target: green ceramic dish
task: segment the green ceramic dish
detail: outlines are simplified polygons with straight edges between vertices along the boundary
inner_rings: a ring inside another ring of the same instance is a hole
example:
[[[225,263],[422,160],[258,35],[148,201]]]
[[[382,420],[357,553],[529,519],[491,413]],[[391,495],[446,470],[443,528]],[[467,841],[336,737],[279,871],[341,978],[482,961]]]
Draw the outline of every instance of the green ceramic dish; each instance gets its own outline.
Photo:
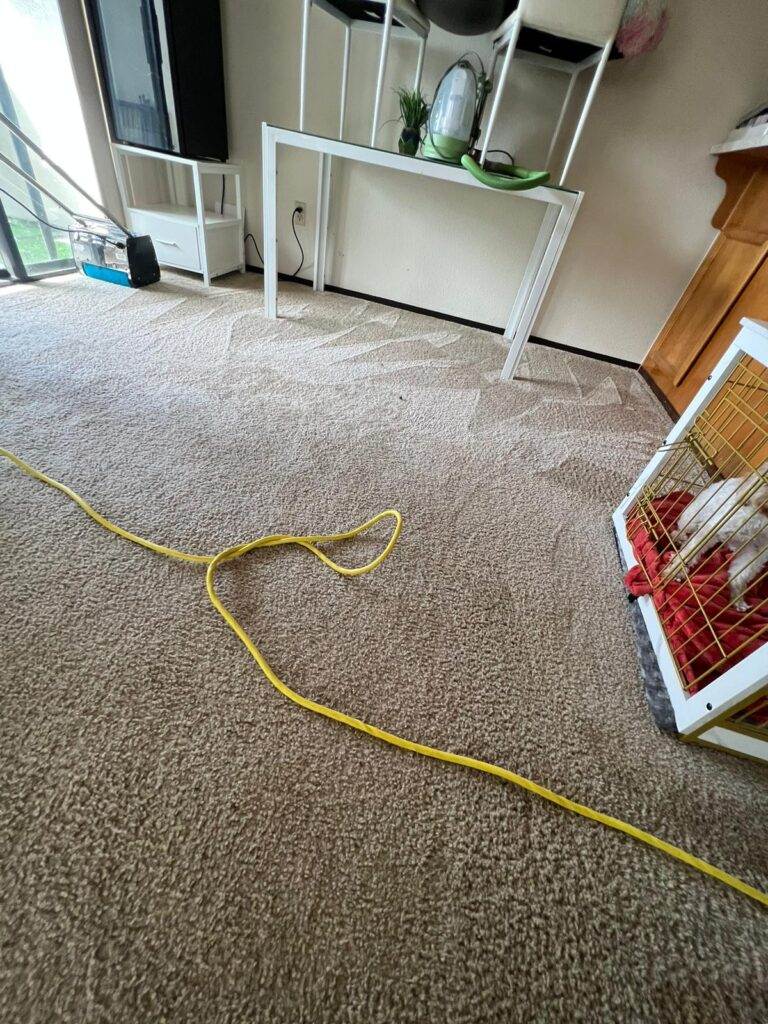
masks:
[[[549,171],[533,171],[514,165],[494,165],[503,167],[503,171],[495,170],[491,171],[480,166],[468,153],[461,157],[461,165],[467,170],[479,181],[489,187],[504,190],[527,190],[545,184],[549,179]]]

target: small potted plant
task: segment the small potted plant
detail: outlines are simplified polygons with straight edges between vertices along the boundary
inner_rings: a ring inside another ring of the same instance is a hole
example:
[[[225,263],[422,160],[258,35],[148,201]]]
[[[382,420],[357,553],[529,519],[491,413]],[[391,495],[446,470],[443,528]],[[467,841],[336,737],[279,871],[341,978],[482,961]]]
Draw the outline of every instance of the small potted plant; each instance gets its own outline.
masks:
[[[400,116],[403,126],[398,142],[398,149],[401,154],[415,156],[422,140],[422,129],[426,123],[428,112],[426,103],[420,91],[401,88],[397,90],[399,99]]]

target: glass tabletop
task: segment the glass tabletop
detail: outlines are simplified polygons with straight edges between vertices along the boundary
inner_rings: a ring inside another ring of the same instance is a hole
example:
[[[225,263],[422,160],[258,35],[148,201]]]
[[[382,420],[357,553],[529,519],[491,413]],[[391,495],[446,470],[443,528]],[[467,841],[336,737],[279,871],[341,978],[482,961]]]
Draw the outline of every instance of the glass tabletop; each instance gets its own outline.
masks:
[[[461,163],[457,161],[435,159],[427,156],[420,152],[413,156],[400,153],[395,144],[371,146],[370,144],[347,138],[341,139],[291,127],[269,124],[268,127],[276,128],[299,136],[326,141],[373,153],[385,153],[391,156],[398,156],[406,160],[412,160],[428,165],[439,165],[464,170]],[[543,187],[565,193],[572,194],[577,194],[579,190],[571,188],[546,180],[538,183]],[[494,173],[496,161],[488,161],[485,168],[488,172]],[[498,159],[499,155],[503,153],[507,155],[506,151],[495,149],[491,153]],[[529,169],[525,169],[525,173],[535,173]],[[504,191],[504,188],[497,188],[498,191]],[[479,164],[479,153],[476,160]],[[513,194],[516,190],[510,189]]]

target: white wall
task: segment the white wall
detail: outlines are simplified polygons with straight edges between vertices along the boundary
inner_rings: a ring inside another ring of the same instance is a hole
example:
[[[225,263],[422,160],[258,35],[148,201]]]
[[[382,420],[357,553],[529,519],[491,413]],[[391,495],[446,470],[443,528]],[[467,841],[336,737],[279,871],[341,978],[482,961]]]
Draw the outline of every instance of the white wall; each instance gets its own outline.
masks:
[[[587,192],[566,252],[534,332],[558,342],[639,362],[715,235],[709,221],[724,190],[708,153],[745,111],[766,97],[765,44],[768,34],[767,0],[672,0],[672,26],[658,51],[635,61],[610,63],[568,180]],[[537,206],[514,197],[348,165],[335,168],[328,278],[334,284],[502,327],[540,218]],[[248,227],[260,239],[260,121],[297,127],[300,0],[222,0],[231,157],[245,165]],[[512,148],[521,164],[540,167],[566,82],[564,75],[516,64],[493,143]],[[313,12],[308,129],[329,135],[337,131],[342,27],[320,11]],[[296,271],[297,247],[289,229],[294,200],[308,202],[308,225],[300,233],[310,266],[315,211],[316,157],[287,153],[280,160],[278,221],[281,271]],[[353,141],[367,142],[376,70],[377,36],[360,32],[353,41],[347,135]],[[422,89],[429,98],[445,66],[467,47],[489,56],[489,37],[463,39],[432,29]],[[390,58],[384,118],[395,116],[394,86],[412,82],[416,42],[395,41]],[[393,125],[382,130],[381,143],[393,149],[398,129]]]

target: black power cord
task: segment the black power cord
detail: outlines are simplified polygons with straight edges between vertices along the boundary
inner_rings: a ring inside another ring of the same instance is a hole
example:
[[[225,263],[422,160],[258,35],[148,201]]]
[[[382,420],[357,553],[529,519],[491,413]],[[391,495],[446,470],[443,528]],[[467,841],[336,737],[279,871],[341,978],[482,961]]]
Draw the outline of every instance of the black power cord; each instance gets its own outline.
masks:
[[[295,220],[301,208],[297,206],[294,209],[291,221],[292,229],[298,246],[301,253],[301,258],[300,263],[297,269],[293,274],[288,276],[295,279],[303,268],[305,260],[305,255],[303,247],[296,231]],[[244,237],[244,243],[251,239],[259,259],[263,267],[264,261],[255,238],[250,231]]]
[[[0,186],[0,191],[15,203],[27,212],[38,221],[53,230],[67,234],[70,228],[53,224],[44,219],[23,203],[15,196],[4,188]],[[72,229],[97,238],[108,240],[118,248],[126,248],[123,242],[110,239],[105,235],[87,229],[78,225],[77,227]]]
[[[249,237],[252,241],[258,257],[263,267],[263,258],[260,252],[258,245],[254,236],[250,231],[244,237],[244,245],[246,245]],[[243,208],[243,224],[245,224],[247,217],[247,209]]]
[[[301,255],[300,263],[297,269],[291,277],[296,278],[302,269],[305,261],[305,254],[297,233],[296,231],[295,222],[296,217],[300,212],[300,207],[295,207],[292,215],[291,224],[294,236],[300,249]]]
[[[515,161],[513,155],[509,151],[502,149],[487,150],[487,154],[502,154],[508,157],[510,164],[514,165]]]
[[[244,243],[248,243],[247,242],[250,237],[253,243],[258,257],[263,266],[263,258],[261,254],[254,236],[250,231],[244,237]]]
[[[220,206],[220,214],[223,215],[225,196],[226,179],[226,175],[222,175],[222,184]]]
[[[66,233],[68,228],[50,223],[51,222],[46,221],[4,188],[0,187],[0,191],[4,194],[19,206],[30,214],[41,223],[54,230]]]

